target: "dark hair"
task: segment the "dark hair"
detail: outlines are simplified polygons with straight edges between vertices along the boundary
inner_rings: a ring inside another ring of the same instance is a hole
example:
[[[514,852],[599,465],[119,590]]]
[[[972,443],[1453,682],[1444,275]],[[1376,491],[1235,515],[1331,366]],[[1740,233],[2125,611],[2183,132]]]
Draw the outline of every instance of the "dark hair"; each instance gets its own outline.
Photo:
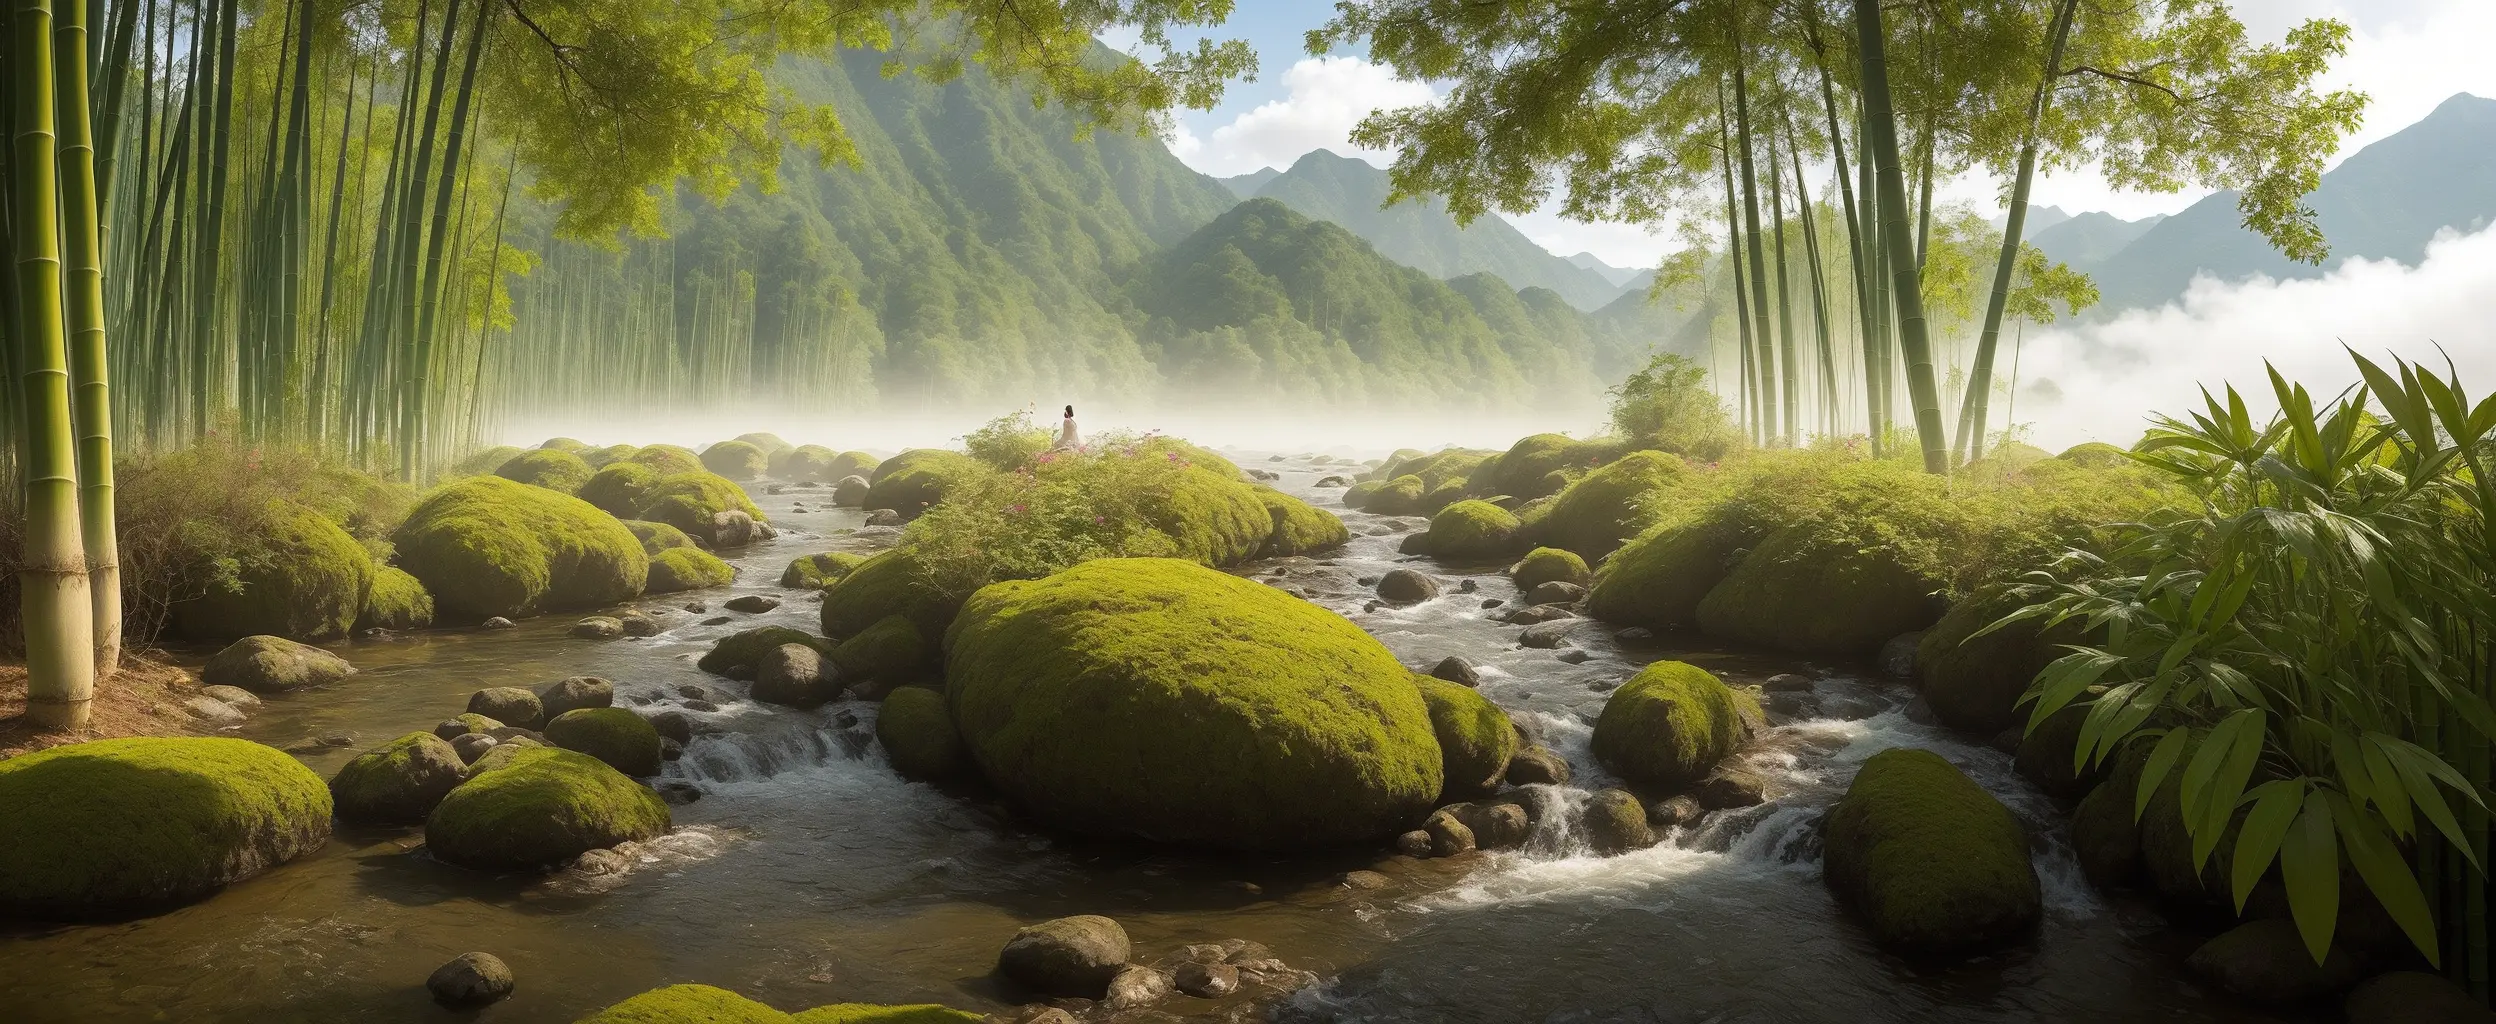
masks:
[[[1071,405],[1066,405],[1064,415],[1068,418],[1072,418],[1074,415],[1073,409]]]

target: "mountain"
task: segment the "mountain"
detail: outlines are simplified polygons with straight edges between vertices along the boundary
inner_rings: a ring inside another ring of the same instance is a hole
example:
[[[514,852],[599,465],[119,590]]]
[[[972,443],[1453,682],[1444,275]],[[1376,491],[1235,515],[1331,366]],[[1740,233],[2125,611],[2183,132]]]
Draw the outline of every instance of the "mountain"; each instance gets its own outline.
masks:
[[[2280,279],[2315,278],[2350,258],[2393,259],[2415,265],[2439,230],[2478,230],[2496,216],[2496,101],[2465,94],[2450,97],[2423,120],[2356,152],[2327,174],[2305,201],[2314,211],[2332,253],[2321,267],[2294,263],[2277,253],[2258,235],[2239,226],[2235,192],[2219,192],[2162,221],[2098,265],[2081,267],[2097,279],[2105,312],[2154,307],[2179,297],[2197,274],[2234,282],[2260,274]]]
[[[1590,252],[1582,251],[1566,259],[1570,264],[1597,273],[1617,287],[1624,287],[1641,275],[1642,271],[1612,266]]]
[[[1387,173],[1363,161],[1319,149],[1302,156],[1290,169],[1264,183],[1254,194],[1284,203],[1308,217],[1332,222],[1369,241],[1386,257],[1443,279],[1488,272],[1517,287],[1547,287],[1581,310],[1596,310],[1620,295],[1620,287],[1601,274],[1550,253],[1497,215],[1488,215],[1461,229],[1437,199],[1407,200],[1385,208],[1390,186]]]
[[[2032,237],[2037,233],[2063,224],[2074,216],[2055,206],[2030,206],[2024,226],[2024,233]],[[1994,215],[1989,221],[1998,232],[2007,225],[2007,213]]]
[[[2165,215],[2153,215],[2137,220],[2122,220],[2103,212],[2092,211],[2065,218],[2052,226],[2027,236],[2027,241],[2055,260],[2079,268],[2097,267],[2165,219]]]
[[[1250,173],[1217,179],[1241,199],[1253,198],[1267,184],[1284,172],[1269,166]]]

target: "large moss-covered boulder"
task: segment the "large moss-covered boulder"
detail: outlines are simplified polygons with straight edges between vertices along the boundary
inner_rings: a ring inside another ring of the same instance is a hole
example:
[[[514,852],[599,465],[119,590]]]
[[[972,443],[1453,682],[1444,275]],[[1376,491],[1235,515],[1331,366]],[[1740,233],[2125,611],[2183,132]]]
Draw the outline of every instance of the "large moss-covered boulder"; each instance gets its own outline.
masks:
[[[500,765],[477,773],[446,796],[426,819],[426,843],[433,856],[450,864],[485,870],[526,870],[559,866],[588,851],[651,838],[665,832],[672,822],[666,804],[651,790],[590,755],[556,747],[533,747],[512,751]]]
[[[2133,460],[2124,449],[2102,442],[2086,442],[2069,448],[2055,458],[2079,465],[2085,468],[2104,469],[2133,465]]]
[[[1340,503],[1347,508],[1366,511],[1378,492],[1384,488],[1386,482],[1375,480],[1365,480],[1352,484],[1339,498]]]
[[[620,519],[633,520],[639,513],[650,490],[656,486],[664,474],[649,466],[629,461],[618,461],[599,469],[577,489],[577,496],[603,511]]]
[[[654,726],[638,713],[619,707],[590,707],[563,711],[546,724],[543,735],[556,746],[589,754],[626,775],[642,777],[657,775],[662,761],[661,740]]]
[[[446,795],[463,781],[466,765],[449,741],[429,732],[413,732],[357,756],[339,769],[328,784],[338,818],[342,821],[399,824],[419,824]]]
[[[374,564],[368,551],[335,522],[308,507],[280,499],[266,504],[255,523],[238,524],[245,545],[201,568],[208,581],[200,594],[172,605],[172,619],[178,633],[192,640],[220,640],[263,634],[315,642],[343,637],[353,626],[373,578]]]
[[[1149,522],[1175,542],[1177,555],[1210,566],[1229,566],[1256,556],[1274,533],[1274,518],[1253,487],[1201,465],[1184,465],[1143,493],[1135,496]]]
[[[865,561],[867,556],[846,552],[823,552],[792,559],[779,580],[779,586],[806,589],[824,589],[838,582]]]
[[[1593,471],[1565,488],[1527,524],[1527,534],[1537,545],[1567,549],[1593,561],[1610,554],[1627,540],[1659,521],[1690,471],[1678,457],[1659,452],[1639,451]]]
[[[731,539],[715,536],[716,516],[722,512],[742,512],[756,522],[764,522],[766,517],[740,486],[728,478],[709,472],[694,472],[664,476],[643,493],[642,503],[633,518],[664,523],[673,526],[700,541],[717,545]]]
[[[694,541],[680,529],[667,524],[627,519],[624,524],[642,544],[646,553],[655,556],[666,550],[696,547]]]
[[[1407,671],[1385,647],[1344,618],[1270,588],[1176,559],[1104,559],[1039,580],[992,584],[969,599],[947,640],[948,697],[965,745],[990,782],[1044,821],[1075,830],[1219,849],[1292,850],[1380,839],[1410,828],[1426,813],[1442,786],[1441,758],[1426,705]]]
[[[536,447],[540,450],[557,450],[577,453],[582,451],[589,450],[592,446],[580,440],[566,436],[557,436],[546,439]]]
[[[568,451],[552,449],[541,449],[524,453],[505,462],[494,471],[494,475],[517,482],[551,489],[567,494],[576,493],[596,472],[580,457]]]
[[[768,468],[768,454],[762,449],[746,441],[731,440],[715,443],[701,453],[702,464],[709,471],[732,481],[741,481],[757,479],[765,474]]]
[[[1936,620],[1934,584],[1902,566],[1890,551],[1843,536],[1826,536],[1803,524],[1772,532],[1698,604],[1697,622],[1710,636],[1794,653],[1851,656],[1872,654],[1888,639],[1925,628]]]
[[[1398,516],[1427,515],[1436,510],[1427,507],[1428,484],[1419,476],[1409,474],[1388,479],[1375,488],[1362,495],[1362,504],[1356,507],[1375,514]]]
[[[650,468],[662,476],[707,470],[700,456],[689,448],[668,444],[654,444],[640,448],[627,457],[627,461]]]
[[[939,503],[955,484],[985,471],[979,462],[961,453],[943,449],[913,449],[881,463],[870,477],[870,488],[862,506],[870,509],[891,509],[905,516],[914,516]]]
[[[963,773],[969,762],[942,693],[925,687],[903,687],[888,693],[877,712],[876,735],[894,769],[906,778],[928,780],[949,778]]]
[[[1732,573],[1756,537],[1737,524],[1711,516],[1702,515],[1667,521],[1643,533],[1615,552],[1596,576],[1588,597],[1587,611],[1606,621],[1655,629],[1684,629],[1697,624],[1699,604]]]
[[[1925,633],[1918,645],[1916,663],[1922,693],[1938,719],[1955,729],[1988,736],[2025,721],[2017,702],[2041,671],[2064,653],[2060,645],[2080,642],[2081,630],[2068,624],[2047,633],[2041,620],[2025,620],[1980,636],[1974,635],[2021,608],[2025,602],[1997,588],[1958,602]]]
[[[722,638],[697,660],[697,667],[705,672],[737,678],[750,678],[766,654],[781,645],[794,643],[812,648],[820,654],[829,655],[834,645],[824,639],[797,629],[779,626],[764,626],[738,632]]]
[[[242,638],[220,650],[204,664],[199,675],[208,686],[234,686],[260,695],[330,684],[356,672],[352,665],[331,652],[280,637],[262,635]]]
[[[884,460],[866,452],[851,450],[840,453],[827,471],[833,475],[828,478],[834,482],[853,476],[869,478],[877,471]]]
[[[2041,892],[2023,829],[2009,809],[1937,753],[1900,747],[1875,754],[1863,764],[1844,796],[1828,813],[1824,828],[1824,879],[1841,901],[1860,918],[1877,943],[1901,953],[1934,955],[1976,952],[2016,940],[2034,928],[2041,914]]]
[[[1340,518],[1272,488],[1260,486],[1254,489],[1256,496],[1266,507],[1271,517],[1272,529],[1262,553],[1267,558],[1310,554],[1339,546],[1349,540],[1349,531]]]
[[[1584,560],[1573,552],[1555,548],[1537,547],[1509,568],[1509,573],[1513,582],[1520,592],[1529,593],[1546,582],[1562,582],[1583,586],[1590,581],[1591,575]]]
[[[626,444],[619,444],[593,449],[577,453],[593,470],[601,469],[608,465],[628,459],[639,450],[637,446]]]
[[[768,455],[792,451],[795,446],[775,433],[763,431],[740,434],[732,440],[751,445],[763,451]]]
[[[1433,516],[1428,533],[1430,555],[1445,560],[1478,560],[1499,558],[1512,554],[1520,545],[1520,523],[1515,515],[1487,501],[1465,500],[1448,505]]]
[[[414,576],[396,567],[376,566],[354,626],[358,632],[370,629],[403,630],[424,628],[432,623],[436,611],[432,597]]]
[[[735,571],[727,562],[708,552],[691,547],[665,549],[652,556],[645,593],[663,594],[728,585],[734,579]]]
[[[934,1004],[889,1005],[857,1003],[844,1003],[818,1007],[797,1013],[792,1017],[794,1024],[979,1024],[988,1019],[981,1015]]]
[[[1765,720],[1756,700],[1747,692],[1733,689],[1708,671],[1680,661],[1653,662],[1609,696],[1591,737],[1594,753],[1607,769],[1631,783],[1669,790],[1687,787],[1703,779],[1717,763],[1749,739]]]
[[[811,444],[792,449],[774,458],[772,474],[779,478],[799,482],[832,483],[858,470],[839,453],[825,447]]]
[[[434,595],[438,608],[479,617],[520,617],[546,611],[611,605],[641,594],[650,564],[639,540],[619,521],[578,498],[493,477],[477,477],[439,487],[419,503],[393,537],[401,564]]]
[[[1423,697],[1442,758],[1443,790],[1438,802],[1468,799],[1496,791],[1520,743],[1516,727],[1505,712],[1477,690],[1429,676],[1415,675],[1414,682]]]
[[[642,993],[582,1019],[575,1024],[791,1024],[790,1015],[732,992],[706,985],[678,984]]]
[[[192,899],[318,848],[329,838],[333,805],[323,780],[291,756],[262,744],[231,738],[132,738],[73,743],[0,761],[0,917],[54,919],[114,914]]]
[[[961,606],[961,599],[942,588],[908,548],[899,548],[869,557],[838,582],[825,589],[821,610],[822,632],[827,636],[841,638],[853,637],[890,615],[904,615],[918,626],[923,637],[941,637]]]
[[[1481,495],[1507,495],[1524,501],[1556,493],[1567,472],[1587,472],[1618,456],[1623,446],[1616,441],[1580,441],[1557,433],[1543,433],[1520,439],[1501,455],[1477,468],[1470,478],[1470,489]]]
[[[846,682],[898,684],[918,678],[924,671],[932,653],[918,626],[906,615],[895,614],[886,617],[853,636],[846,638],[833,648],[830,658]]]
[[[475,452],[461,458],[453,464],[447,475],[457,477],[492,474],[504,463],[522,454],[524,450],[511,445],[498,445]]]

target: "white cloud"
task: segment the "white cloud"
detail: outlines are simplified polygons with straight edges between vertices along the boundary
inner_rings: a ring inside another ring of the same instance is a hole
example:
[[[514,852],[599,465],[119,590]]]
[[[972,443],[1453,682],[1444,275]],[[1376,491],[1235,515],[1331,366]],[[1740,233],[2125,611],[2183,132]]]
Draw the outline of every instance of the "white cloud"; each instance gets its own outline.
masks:
[[[1350,131],[1372,111],[1432,102],[1438,95],[1427,83],[1399,80],[1390,69],[1361,59],[1337,56],[1308,58],[1298,61],[1281,77],[1288,95],[1259,105],[1201,137],[1183,126],[1169,143],[1173,153],[1196,170],[1217,176],[1236,176],[1270,166],[1285,169],[1307,152],[1324,147],[1346,156],[1360,156],[1382,166],[1392,158],[1386,152],[1354,148],[1349,141]]]

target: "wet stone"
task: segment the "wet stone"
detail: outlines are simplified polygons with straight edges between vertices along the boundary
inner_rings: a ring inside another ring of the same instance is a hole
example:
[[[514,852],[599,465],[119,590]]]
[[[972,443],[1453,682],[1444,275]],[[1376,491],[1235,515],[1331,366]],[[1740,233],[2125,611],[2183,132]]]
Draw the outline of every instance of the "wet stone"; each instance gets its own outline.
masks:
[[[200,692],[204,696],[220,702],[242,708],[258,707],[262,702],[259,697],[244,689],[229,685],[205,686]]]
[[[1400,854],[1416,858],[1426,858],[1431,855],[1432,841],[1431,834],[1423,830],[1412,830],[1399,835],[1396,841],[1396,849]]]
[[[1782,673],[1770,677],[1761,684],[1763,690],[1768,693],[1797,692],[1807,692],[1813,688],[1814,680],[1809,677],[1794,673]]]
[[[500,630],[514,628],[515,624],[512,620],[502,616],[494,616],[486,619],[481,623],[482,628],[490,630]]]
[[[731,611],[753,614],[758,614],[776,609],[780,604],[780,599],[767,595],[755,594],[739,595],[727,601],[725,607]]]
[[[727,624],[733,620],[727,616],[715,616],[701,621],[701,625],[712,626]]]
[[[1129,1009],[1154,1004],[1171,994],[1175,987],[1172,975],[1153,968],[1139,965],[1130,965],[1119,971],[1110,981],[1103,1004],[1113,1010]]]
[[[1376,890],[1388,888],[1393,885],[1392,879],[1380,872],[1365,870],[1355,870],[1346,872],[1336,877],[1334,884],[1342,888],[1357,890]]]
[[[592,616],[581,619],[572,626],[569,633],[573,637],[589,639],[614,639],[624,635],[624,624],[616,617],[600,616]]]
[[[1475,666],[1461,657],[1452,655],[1443,659],[1431,670],[1430,675],[1441,680],[1469,687],[1477,687],[1480,682],[1480,675]]]
[[[1208,964],[1190,961],[1179,966],[1174,975],[1174,983],[1179,992],[1201,998],[1216,999],[1231,995],[1239,989],[1239,968],[1226,964]]]
[[[1582,649],[1572,648],[1560,651],[1557,655],[1557,660],[1571,665],[1582,664],[1594,657],[1591,653]]]
[[[1655,636],[1653,631],[1645,627],[1630,627],[1619,631],[1614,635],[1618,639],[1624,641],[1639,641],[1651,639]]]
[[[509,995],[516,988],[513,972],[503,961],[489,953],[471,952],[462,955],[436,969],[427,980],[426,987],[437,1002],[449,1007],[471,1007],[492,1003]]]

